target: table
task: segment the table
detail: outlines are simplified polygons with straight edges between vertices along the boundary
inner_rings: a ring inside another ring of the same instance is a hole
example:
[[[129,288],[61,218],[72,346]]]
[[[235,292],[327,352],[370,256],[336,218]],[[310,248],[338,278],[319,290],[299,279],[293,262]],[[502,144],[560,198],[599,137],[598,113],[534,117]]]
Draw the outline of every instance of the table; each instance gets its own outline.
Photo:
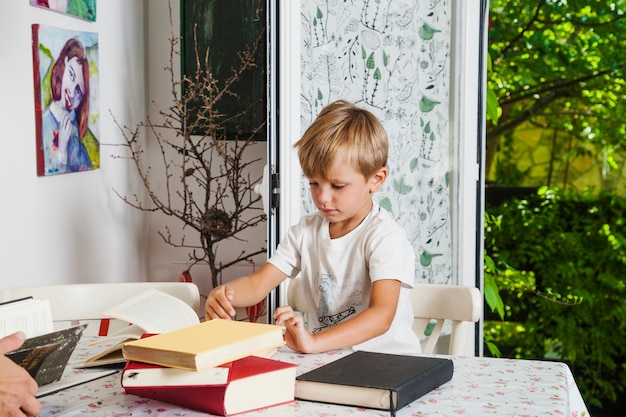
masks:
[[[590,416],[568,366],[564,363],[529,360],[517,360],[481,357],[453,357],[455,368],[452,380],[396,412],[397,417],[442,416],[537,416],[542,415],[579,417]],[[153,400],[126,394],[120,384],[120,372],[106,377],[41,398],[43,409],[39,416],[69,417],[86,415],[119,417],[126,416],[157,416],[161,417],[180,416],[206,416],[206,414]],[[303,401],[294,402],[240,415],[257,417],[310,416],[322,417],[356,415],[360,417],[389,416],[389,412]],[[320,354],[301,354],[284,347],[275,354],[275,359],[298,364],[298,375],[350,353],[349,349]],[[73,368],[71,364],[79,364],[95,351],[88,345],[91,338],[84,338],[76,349],[66,370],[65,375],[88,371]]]

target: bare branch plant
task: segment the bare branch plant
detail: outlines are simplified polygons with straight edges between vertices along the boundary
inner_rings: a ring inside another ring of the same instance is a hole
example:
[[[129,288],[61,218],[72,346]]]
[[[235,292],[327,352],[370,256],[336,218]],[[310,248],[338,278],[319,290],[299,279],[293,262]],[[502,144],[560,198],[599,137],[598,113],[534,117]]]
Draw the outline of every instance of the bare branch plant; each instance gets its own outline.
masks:
[[[196,64],[195,73],[191,77],[184,75],[179,81],[174,70],[174,63],[179,61],[181,38],[174,34],[171,5],[169,5],[170,26],[169,61],[165,69],[170,79],[172,100],[168,107],[164,108],[154,101],[159,120],[153,121],[149,116],[134,127],[122,126],[115,120],[123,135],[124,141],[119,146],[126,148],[125,155],[114,155],[115,158],[126,159],[133,163],[149,198],[146,204],[137,193],[130,196],[114,191],[128,205],[146,212],[158,212],[181,221],[183,231],[191,229],[195,232],[191,239],[167,226],[157,232],[164,242],[174,247],[189,249],[190,267],[202,262],[209,264],[212,287],[219,285],[222,270],[266,252],[266,241],[259,248],[244,249],[226,254],[219,251],[220,244],[228,240],[242,241],[241,233],[251,228],[264,224],[266,218],[254,187],[262,178],[262,169],[256,167],[261,159],[250,159],[249,152],[256,139],[264,135],[265,121],[246,133],[239,128],[233,134],[226,124],[235,125],[248,112],[247,108],[235,114],[225,114],[219,111],[221,101],[228,96],[238,98],[233,89],[237,82],[258,65],[255,61],[256,50],[262,43],[261,37],[252,45],[237,53],[240,64],[238,68],[231,68],[231,75],[225,80],[217,80],[212,77],[209,67],[209,49],[203,57],[198,52],[198,42],[194,39]],[[144,146],[158,151],[161,164],[155,168],[150,165]],[[203,131],[199,136],[191,132]]]

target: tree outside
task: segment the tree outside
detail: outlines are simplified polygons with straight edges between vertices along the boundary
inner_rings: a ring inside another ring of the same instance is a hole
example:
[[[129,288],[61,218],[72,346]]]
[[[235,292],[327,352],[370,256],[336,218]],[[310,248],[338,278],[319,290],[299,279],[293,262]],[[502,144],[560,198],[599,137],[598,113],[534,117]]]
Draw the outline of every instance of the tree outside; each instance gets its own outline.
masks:
[[[624,114],[626,110],[625,89],[626,45],[626,0],[490,0],[489,51],[492,63],[488,84],[501,108],[497,123],[488,123],[487,132],[486,173],[489,182],[507,186],[556,186],[581,190],[591,186],[597,191],[626,192],[626,124]]]
[[[485,297],[486,307],[485,338],[490,355],[566,361],[573,370],[582,394],[593,416],[626,416],[626,342],[626,233],[626,119],[624,115],[626,104],[625,76],[626,56],[626,0],[490,0],[486,174],[488,182],[485,237]],[[495,187],[531,188],[526,194],[490,204],[489,199]]]

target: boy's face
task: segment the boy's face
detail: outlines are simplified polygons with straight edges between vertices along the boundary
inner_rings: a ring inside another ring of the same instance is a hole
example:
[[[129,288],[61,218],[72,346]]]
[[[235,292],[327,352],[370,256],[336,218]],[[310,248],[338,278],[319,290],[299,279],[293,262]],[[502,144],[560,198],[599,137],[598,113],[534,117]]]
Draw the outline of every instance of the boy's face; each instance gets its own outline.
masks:
[[[309,178],[311,196],[317,208],[335,230],[340,230],[344,234],[352,230],[361,222],[371,209],[372,203],[372,194],[380,189],[387,175],[387,168],[382,168],[370,178],[366,178],[352,167],[350,163],[341,161],[334,164],[330,170],[327,181],[321,178]]]

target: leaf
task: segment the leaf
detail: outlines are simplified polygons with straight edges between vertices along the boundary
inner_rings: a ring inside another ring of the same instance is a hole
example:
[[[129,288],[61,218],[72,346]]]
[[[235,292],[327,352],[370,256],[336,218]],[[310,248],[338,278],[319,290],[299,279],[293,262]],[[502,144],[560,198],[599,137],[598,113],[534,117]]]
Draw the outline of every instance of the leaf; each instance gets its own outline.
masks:
[[[433,100],[425,96],[422,96],[421,101],[420,99],[419,107],[421,111],[426,113],[431,111],[441,102]]]
[[[428,323],[424,331],[424,335],[426,336],[430,336],[432,333],[436,324],[436,322],[434,321],[432,321]]]
[[[492,342],[485,342],[488,349],[492,356],[497,358],[501,357],[501,353],[498,347]]]
[[[499,293],[498,287],[494,278],[491,274],[485,273],[484,286],[484,292],[485,300],[492,312],[496,312],[500,318],[500,319],[504,320],[504,304],[502,299]]]
[[[426,251],[423,251],[421,255],[420,256],[420,263],[423,267],[427,267],[431,265],[433,258],[437,257],[438,256],[442,256],[442,254],[433,254]]]
[[[432,39],[436,33],[441,32],[441,31],[432,27],[426,23],[424,23],[420,28],[418,31],[419,36],[424,40],[432,40]]]
[[[388,197],[384,197],[379,203],[380,207],[381,207],[391,213],[393,212],[392,209],[392,205],[390,200]]]
[[[413,188],[413,187],[405,183],[404,178],[403,176],[400,180],[394,180],[393,183],[393,187],[396,192],[401,195],[407,195]]]
[[[487,120],[491,120],[495,126],[496,125],[502,113],[502,109],[499,104],[498,98],[492,88],[487,88],[487,93],[486,114]]]
[[[375,62],[374,53],[372,52],[367,59],[366,63],[366,67],[371,70],[375,68]]]

